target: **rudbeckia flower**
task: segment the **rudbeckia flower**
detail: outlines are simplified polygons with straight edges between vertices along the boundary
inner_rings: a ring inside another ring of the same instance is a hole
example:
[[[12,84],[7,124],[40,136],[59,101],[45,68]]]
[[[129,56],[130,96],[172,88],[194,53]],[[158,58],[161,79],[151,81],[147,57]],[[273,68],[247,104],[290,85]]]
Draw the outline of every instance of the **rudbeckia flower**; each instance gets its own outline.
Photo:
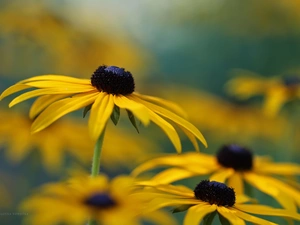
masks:
[[[59,120],[53,123],[48,128],[34,134],[30,134],[30,129],[32,121],[22,113],[4,110],[0,110],[0,144],[5,149],[5,153],[10,162],[16,164],[30,155],[31,152],[36,151],[40,154],[41,165],[49,172],[58,172],[64,164],[65,155],[73,157],[78,161],[84,164],[89,164],[92,158],[93,152],[93,142],[88,134],[88,128],[77,119],[71,118]],[[103,147],[104,150],[102,154],[103,161],[102,166],[109,170],[124,168],[131,168],[139,163],[143,160],[150,158],[154,151],[159,150],[159,146],[142,136],[134,136],[134,134],[123,128],[111,130],[110,128],[105,131],[107,135]]]
[[[110,181],[105,175],[100,175],[96,177],[83,176],[70,179],[68,182],[60,183],[47,184],[41,188],[39,192],[25,200],[21,205],[21,209],[25,211],[29,214],[24,220],[32,225],[49,225],[60,224],[81,225],[85,224],[90,219],[102,225],[114,225],[118,224],[131,225],[137,225],[142,224],[142,220],[153,222],[159,224],[172,225],[177,223],[170,216],[162,211],[156,211],[149,213],[143,213],[144,202],[132,195],[133,191],[133,179],[126,176],[119,176]]]
[[[89,128],[90,134],[93,140],[98,139],[110,117],[116,125],[120,115],[120,108],[126,109],[131,122],[137,128],[135,117],[144,125],[148,125],[150,121],[154,122],[166,133],[178,152],[181,152],[181,143],[178,134],[174,128],[165,118],[173,122],[181,128],[191,140],[197,150],[198,146],[196,139],[207,145],[205,139],[197,128],[186,120],[182,118],[184,114],[178,106],[172,103],[162,99],[150,96],[144,95],[134,92],[135,87],[134,80],[131,73],[121,68],[114,66],[100,66],[94,73],[90,79],[80,79],[71,77],[55,75],[47,75],[34,77],[21,81],[5,90],[0,97],[2,99],[10,95],[23,90],[27,90],[27,92],[20,95],[10,102],[9,108],[21,102],[34,97],[39,97],[32,106],[30,112],[30,118],[34,119],[32,126],[32,134],[44,129],[64,115],[81,108],[85,108],[84,112],[91,111],[89,119]],[[28,90],[32,88],[36,88],[33,90]]]
[[[225,184],[215,181],[203,180],[192,190],[184,186],[160,185],[153,186],[145,185],[147,188],[143,191],[145,193],[135,194],[150,201],[147,206],[149,212],[150,211],[168,207],[173,207],[173,212],[178,212],[187,210],[183,224],[186,225],[198,225],[202,220],[204,224],[211,224],[216,214],[218,214],[221,224],[244,225],[246,220],[254,224],[267,225],[272,225],[276,224],[252,215],[253,214],[268,216],[276,216],[290,218],[297,220],[300,220],[300,215],[295,212],[283,209],[276,209],[267,206],[255,204],[244,204],[251,200],[251,199],[243,195],[235,195],[234,189],[225,185]]]
[[[282,206],[288,209],[296,210],[297,206],[300,207],[300,191],[292,185],[289,185],[275,176],[282,176],[282,178],[286,178],[290,176],[300,175],[300,166],[292,163],[276,163],[265,157],[254,156],[251,151],[246,148],[235,144],[222,146],[216,156],[200,153],[187,153],[180,155],[171,155],[152,159],[144,163],[135,169],[132,173],[135,176],[145,171],[159,167],[171,167],[155,175],[148,183],[153,184],[166,184],[187,178],[204,175],[209,175],[209,179],[223,183],[228,182],[229,186],[234,187],[236,194],[244,194],[244,181],[252,186],[276,199]]]
[[[256,95],[260,95],[264,96],[265,100],[264,107],[264,112],[269,116],[273,116],[277,114],[285,103],[300,98],[300,76],[296,75],[292,76],[286,76],[267,78],[254,74],[244,71],[240,74],[245,74],[236,77],[230,80],[227,84],[226,88],[229,93],[242,99],[247,99],[251,97]]]

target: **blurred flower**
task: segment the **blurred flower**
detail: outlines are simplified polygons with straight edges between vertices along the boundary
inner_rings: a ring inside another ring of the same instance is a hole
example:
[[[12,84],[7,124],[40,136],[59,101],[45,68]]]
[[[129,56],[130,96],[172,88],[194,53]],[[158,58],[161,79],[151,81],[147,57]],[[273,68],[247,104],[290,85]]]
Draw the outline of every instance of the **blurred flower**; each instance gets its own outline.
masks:
[[[23,76],[51,69],[54,73],[73,74],[76,76],[89,76],[92,72],[90,68],[94,68],[100,64],[115,64],[131,68],[136,72],[143,70],[144,62],[150,58],[142,48],[128,38],[121,29],[111,31],[112,27],[108,26],[109,21],[106,17],[101,19],[97,18],[97,22],[103,21],[103,27],[98,23],[97,30],[86,29],[86,26],[76,24],[72,21],[68,21],[67,17],[68,13],[63,11],[63,15],[59,15],[57,10],[52,10],[41,2],[27,3],[25,4],[21,1],[8,2],[5,7],[1,7],[0,14],[0,35],[2,44],[0,46],[0,74],[8,76]],[[81,15],[76,14],[77,17]]]
[[[170,86],[163,88],[162,95],[171,100],[175,100],[187,113],[190,120],[193,124],[201,126],[201,130],[207,133],[209,132],[215,136],[216,131],[218,131],[218,138],[222,138],[227,140],[233,137],[243,141],[259,137],[263,137],[268,139],[277,140],[282,137],[283,132],[288,129],[288,122],[282,117],[271,118],[266,116],[258,109],[245,104],[233,103],[211,94],[205,92],[182,86]]]
[[[265,98],[264,109],[264,113],[269,116],[273,116],[277,114],[285,103],[300,98],[300,76],[297,75],[267,78],[259,76],[255,74],[245,71],[241,71],[239,76],[237,76],[229,81],[226,86],[228,93],[242,99],[247,99],[253,96],[258,95],[263,95]]]
[[[223,146],[219,151],[216,156],[213,156],[201,153],[189,153],[178,155],[171,155],[152,159],[144,163],[135,169],[132,173],[135,176],[145,171],[159,167],[166,166],[171,167],[155,175],[148,183],[153,184],[166,184],[187,178],[203,175],[210,175],[209,179],[223,183],[227,180],[230,187],[234,187],[236,194],[244,194],[244,182],[248,183],[252,186],[276,199],[282,206],[288,209],[296,210],[296,205],[300,208],[300,191],[277,178],[274,176],[292,176],[300,174],[300,166],[292,163],[276,163],[267,158],[255,156],[246,148],[233,144]]]
[[[0,187],[0,209],[6,209],[12,206],[12,200],[11,196],[12,196],[11,194],[3,184],[1,182]]]
[[[247,196],[239,195],[235,196],[235,193],[233,189],[220,182],[204,180],[197,185],[194,191],[184,186],[161,185],[151,186],[146,189],[140,196],[144,196],[145,199],[149,199],[148,210],[150,211],[168,207],[174,207],[173,213],[187,210],[184,220],[184,225],[198,225],[202,220],[207,224],[211,224],[216,214],[218,214],[221,224],[244,225],[246,220],[254,224],[267,225],[276,224],[254,216],[247,213],[253,214],[285,217],[300,220],[300,215],[292,211],[281,209],[277,209],[267,206],[255,204],[243,204],[250,200]]]
[[[56,172],[60,170],[66,155],[74,156],[77,160],[83,163],[90,164],[93,153],[93,143],[89,136],[87,127],[82,123],[74,119],[66,119],[54,122],[49,128],[34,134],[30,134],[30,129],[32,121],[26,116],[21,113],[0,110],[0,144],[6,148],[6,154],[9,160],[14,163],[18,163],[28,155],[31,151],[36,150],[40,153],[42,164],[49,172]],[[140,136],[136,137],[125,129],[107,129],[107,136],[104,143],[102,155],[103,159],[102,166],[110,170],[126,167],[131,168],[148,158],[156,151],[159,151],[159,147],[152,142]],[[145,151],[147,149],[150,151]]]
[[[177,114],[184,116],[184,112],[175,104],[159,98],[139,94],[134,91],[135,85],[131,73],[121,68],[113,66],[100,66],[93,74],[91,80],[87,79],[79,79],[71,77],[55,75],[47,75],[34,77],[21,81],[7,89],[1,94],[0,99],[17,92],[31,88],[37,88],[37,89],[29,91],[15,98],[9,105],[9,107],[31,98],[40,96],[34,103],[30,111],[30,117],[35,118],[32,127],[32,132],[34,133],[42,130],[64,115],[81,108],[85,108],[85,113],[91,109],[91,114],[89,118],[89,129],[91,137],[95,140],[99,137],[105,127],[107,122],[110,117],[115,124],[117,124],[120,116],[120,108],[126,109],[131,122],[138,130],[135,120],[135,116],[146,126],[151,120],[156,124],[166,133],[178,152],[181,152],[181,144],[179,136],[173,126],[161,117],[169,119],[180,127],[190,139],[197,150],[198,148],[196,137],[205,145],[207,145],[205,139],[197,128]]]
[[[93,178],[87,176],[83,176],[71,179],[65,183],[58,183],[48,184],[42,187],[39,193],[33,195],[22,203],[21,209],[29,213],[29,217],[25,218],[27,223],[33,225],[38,225],[42,224],[46,225],[63,224],[81,225],[86,223],[90,218],[103,225],[109,225],[122,224],[135,225],[142,224],[142,220],[148,220],[160,224],[176,224],[176,222],[168,215],[161,211],[151,213],[143,214],[143,202],[131,194],[133,190],[133,182],[132,178],[124,176],[117,177],[110,181],[104,174]]]

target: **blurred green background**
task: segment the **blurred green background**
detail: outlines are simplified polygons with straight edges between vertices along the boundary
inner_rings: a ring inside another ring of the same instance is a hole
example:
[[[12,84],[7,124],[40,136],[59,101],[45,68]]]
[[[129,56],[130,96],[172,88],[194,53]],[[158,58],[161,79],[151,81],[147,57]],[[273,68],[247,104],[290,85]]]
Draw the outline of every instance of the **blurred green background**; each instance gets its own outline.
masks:
[[[227,95],[223,85],[231,78],[234,69],[242,69],[268,77],[293,73],[299,75],[300,63],[300,2],[296,0],[248,0],[244,1],[234,0],[178,0],[154,1],[88,0],[84,1],[74,0],[22,0],[17,1],[0,0],[0,92],[18,81],[33,76],[44,74],[58,74],[85,78],[89,78],[97,67],[104,64],[123,67],[132,72],[136,83],[136,91],[142,93],[161,97],[175,101],[185,109],[193,122],[205,136],[209,145],[208,149],[200,148],[207,153],[215,153],[222,144],[239,143],[247,146],[260,155],[270,155],[276,161],[300,162],[299,155],[300,140],[299,115],[299,100],[286,104],[275,119],[266,118],[261,112],[263,97],[256,97],[243,102]],[[1,139],[0,146],[0,214],[0,224],[20,224],[24,215],[6,215],[5,213],[19,212],[17,208],[20,202],[32,193],[35,188],[44,183],[64,179],[68,175],[71,168],[80,168],[89,169],[89,156],[74,156],[71,150],[63,160],[63,165],[53,173],[47,170],[40,159],[41,153],[34,147],[19,160],[14,160],[14,156],[7,157],[9,149],[21,145],[22,139],[17,130],[25,127],[12,122],[14,112],[20,112],[26,118],[31,102],[22,103],[9,110],[7,105],[10,99],[2,100],[0,105],[2,125],[8,123],[0,132]],[[138,136],[125,118],[120,125],[130,133],[132,140],[145,141],[142,150],[147,156],[131,153],[142,159],[160,151],[175,154],[175,150],[165,135],[157,127],[142,128]],[[123,162],[111,161],[106,166],[103,171],[113,176],[121,173],[129,173],[132,168]],[[76,123],[87,125],[80,112],[69,117]],[[193,151],[191,144],[183,140],[183,151]],[[263,196],[262,202],[277,206],[275,202]],[[122,158],[122,152],[114,151],[111,158]],[[195,180],[185,183],[192,187]],[[87,139],[87,146],[92,146],[91,141]],[[110,129],[116,129],[110,121]],[[214,123],[217,119],[223,122]],[[75,148],[67,144],[67,148]]]

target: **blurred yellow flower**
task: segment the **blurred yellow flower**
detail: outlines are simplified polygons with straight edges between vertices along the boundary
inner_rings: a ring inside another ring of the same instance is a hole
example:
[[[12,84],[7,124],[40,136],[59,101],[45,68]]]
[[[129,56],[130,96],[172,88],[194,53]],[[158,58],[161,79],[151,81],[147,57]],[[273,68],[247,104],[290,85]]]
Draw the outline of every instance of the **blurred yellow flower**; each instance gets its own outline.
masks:
[[[103,131],[110,116],[116,125],[120,115],[120,108],[126,109],[131,122],[137,128],[135,117],[141,121],[144,125],[148,125],[152,121],[157,125],[166,133],[178,152],[181,152],[181,143],[177,132],[173,126],[163,118],[166,118],[173,122],[181,128],[192,142],[197,150],[198,148],[196,137],[206,146],[207,144],[203,136],[197,128],[182,117],[186,114],[175,104],[159,98],[144,95],[134,92],[135,86],[131,73],[121,68],[113,66],[100,66],[94,73],[90,79],[80,79],[71,77],[56,75],[47,75],[34,77],[21,81],[5,90],[0,97],[2,99],[10,95],[20,91],[32,88],[37,88],[37,89],[29,91],[15,98],[9,105],[9,108],[21,102],[34,97],[40,96],[34,103],[30,111],[30,117],[34,120],[31,131],[34,133],[42,130],[64,115],[81,108],[85,108],[85,112],[91,110],[89,121],[89,128],[90,134],[93,140],[97,139]]]
[[[160,185],[153,186],[145,185],[148,188],[138,195],[150,201],[147,206],[148,211],[156,210],[161,208],[170,207],[174,207],[173,212],[178,212],[187,210],[183,224],[186,225],[199,225],[202,221],[206,224],[211,224],[216,214],[218,214],[221,224],[246,225],[245,220],[254,224],[267,225],[274,225],[276,224],[252,215],[251,214],[285,217],[300,220],[300,214],[292,211],[281,209],[277,209],[267,206],[255,204],[246,204],[250,199],[243,195],[235,195],[234,189],[229,187],[222,183],[214,181],[203,180],[192,190],[184,186]]]
[[[91,219],[103,225],[114,225],[118,224],[131,225],[137,225],[142,224],[142,220],[153,222],[160,224],[171,225],[176,224],[175,220],[170,216],[162,211],[157,211],[150,213],[143,213],[144,202],[132,195],[133,189],[133,179],[126,176],[119,176],[110,181],[104,174],[93,178],[92,177],[84,176],[73,178],[67,182],[47,184],[41,188],[39,192],[30,197],[21,204],[21,209],[29,213],[25,220],[29,225],[48,225],[61,224],[82,225]]]
[[[91,68],[94,68],[100,64],[116,64],[126,68],[132,68],[133,71],[138,72],[142,71],[146,61],[150,61],[150,58],[143,48],[129,39],[121,29],[111,31],[108,26],[109,20],[103,17],[103,26],[99,26],[94,30],[88,29],[84,26],[76,24],[67,18],[68,12],[63,15],[40,2],[28,3],[24,4],[20,1],[6,3],[0,10],[0,33],[1,41],[5,44],[0,45],[0,74],[7,76],[28,76],[28,74],[51,69],[55,73],[72,74],[79,76],[92,73]],[[118,35],[115,35],[116,31]]]
[[[274,77],[268,78],[264,77],[245,71],[240,71],[238,76],[234,77],[227,83],[226,88],[228,93],[242,99],[247,99],[251,97],[256,95],[260,95],[264,96],[265,100],[264,107],[263,109],[265,114],[269,116],[275,116],[280,110],[285,103],[300,98],[300,76],[297,75],[289,76]]]
[[[201,126],[202,132],[211,133],[216,138],[227,140],[233,138],[244,141],[259,137],[275,140],[282,138],[282,133],[288,129],[288,123],[285,118],[281,117],[271,118],[263,114],[260,109],[246,105],[232,103],[214,95],[206,92],[182,86],[170,86],[164,87],[161,95],[171,100],[175,100],[187,113],[190,120],[193,124]],[[219,134],[215,135],[217,130]]]
[[[0,145],[6,149],[7,158],[14,163],[18,163],[28,155],[33,150],[39,151],[41,157],[42,165],[46,168],[48,172],[58,172],[62,167],[64,160],[67,155],[73,156],[79,161],[87,165],[90,164],[93,154],[93,142],[89,136],[87,126],[75,119],[66,119],[55,122],[49,128],[34,134],[30,134],[30,129],[32,121],[26,116],[21,113],[0,110]],[[102,166],[109,170],[115,170],[124,167],[132,168],[152,155],[155,151],[159,151],[159,147],[149,140],[131,133],[126,129],[113,129],[107,128],[107,136],[104,143],[102,155],[103,159]]]
[[[234,188],[237,194],[244,194],[244,181],[252,186],[276,199],[283,207],[296,211],[297,206],[300,207],[300,191],[292,186],[280,180],[277,176],[294,176],[300,174],[300,166],[292,163],[278,163],[272,162],[269,158],[254,156],[248,149],[234,144],[230,145],[224,145],[219,151],[216,156],[209,155],[201,153],[187,153],[179,155],[169,155],[152,159],[142,164],[133,171],[132,175],[136,176],[148,170],[160,167],[171,167],[159,173],[146,183],[153,184],[166,184],[187,178],[204,175],[210,175],[208,179],[224,183],[227,181],[229,185]]]

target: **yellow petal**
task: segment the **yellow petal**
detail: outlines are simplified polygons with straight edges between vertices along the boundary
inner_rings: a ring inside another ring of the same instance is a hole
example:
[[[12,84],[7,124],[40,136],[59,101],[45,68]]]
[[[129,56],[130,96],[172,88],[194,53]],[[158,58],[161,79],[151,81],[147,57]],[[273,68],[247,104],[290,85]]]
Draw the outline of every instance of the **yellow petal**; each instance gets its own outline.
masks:
[[[129,110],[130,111],[146,126],[148,125],[150,121],[150,117],[147,109],[145,106],[130,99],[124,96],[116,96],[115,94],[114,99],[115,104],[121,108],[124,108]]]
[[[267,163],[262,163],[254,169],[258,173],[270,174],[279,175],[299,175],[300,173],[300,166],[296,164],[290,163],[269,163],[265,162]]]
[[[99,93],[91,93],[87,94],[86,93],[82,94],[79,94],[74,96],[70,98],[60,100],[56,102],[55,102],[46,108],[36,119],[33,123],[31,128],[33,133],[37,132],[45,128],[61,117],[70,112],[77,110],[93,103],[95,99]]]
[[[184,179],[197,175],[198,174],[196,174],[185,169],[175,168],[170,168],[159,173],[151,179],[151,181],[162,184],[168,184],[173,182],[176,181]]]
[[[199,130],[193,125],[181,117],[173,113],[172,112],[161,107],[153,104],[149,102],[144,101],[136,97],[132,97],[135,98],[133,99],[143,104],[151,110],[160,115],[169,119],[180,126],[180,127],[184,127],[186,130],[190,132],[195,136],[207,147],[207,143],[205,139]]]
[[[71,83],[80,84],[91,84],[91,83],[90,79],[81,79],[67,76],[61,75],[40,75],[42,76],[37,76],[23,80],[17,83],[25,83],[35,81],[59,81]]]
[[[236,211],[237,216],[241,218],[254,224],[267,225],[276,225],[276,224],[266,220],[256,217],[246,213],[240,211]]]
[[[173,126],[163,119],[161,117],[150,110],[149,111],[150,119],[162,129],[166,134],[169,138],[173,144],[178,153],[182,152],[181,151],[181,144],[180,139],[176,131]]]
[[[275,216],[292,218],[298,220],[300,220],[300,214],[299,214],[295,211],[288,210],[282,209],[278,209],[263,205],[259,205],[241,204],[236,204],[235,207],[236,208],[239,210],[249,213],[257,214],[260,215],[264,215]]]
[[[199,147],[197,141],[197,140],[193,134],[194,133],[192,133],[185,128],[185,127],[178,125],[186,135],[192,143],[195,149],[195,150],[199,152]]]
[[[21,102],[31,98],[43,95],[54,94],[71,94],[83,92],[87,92],[89,90],[85,89],[82,89],[82,90],[75,88],[66,88],[60,87],[62,88],[41,89],[39,89],[27,92],[17,97],[10,102],[9,107],[11,107]]]
[[[215,205],[196,205],[189,208],[184,220],[183,224],[186,225],[198,225],[206,215],[210,213],[215,211],[217,208],[217,206]]]
[[[240,219],[236,214],[235,210],[232,210],[222,206],[218,206],[220,207],[217,207],[217,211],[233,225],[245,225],[247,224],[243,221],[245,220]]]
[[[295,207],[294,201],[298,201],[299,203],[300,199],[299,192],[293,189],[291,193],[289,190],[290,189],[282,188],[279,181],[278,182],[274,182],[274,180],[269,177],[259,175],[252,173],[248,172],[244,174],[244,179],[253,186],[276,199],[283,207],[287,209],[296,210],[296,205]]]
[[[170,216],[170,214],[166,212],[159,210],[160,211],[155,211],[150,213],[144,214],[143,213],[143,218],[148,221],[152,222],[151,224],[169,225],[176,225],[177,223],[176,219],[174,217]],[[140,224],[139,222],[138,225]]]
[[[26,85],[20,84],[17,84],[13,85],[8,88],[1,94],[0,99],[1,100],[6,97],[14,93],[30,88],[31,87]]]
[[[234,170],[230,168],[226,169],[225,168],[220,170],[219,171],[214,173],[215,174],[211,175],[209,179],[212,181],[219,181],[217,182],[225,183],[225,182],[228,178],[229,177],[233,174],[234,174]]]
[[[146,101],[149,101],[162,106],[165,108],[167,108],[172,111],[181,116],[185,118],[187,118],[187,115],[185,111],[180,107],[176,104],[170,101],[167,101],[167,100],[152,96],[144,95],[142,95],[138,93],[135,92],[131,95],[137,96],[137,97],[142,99]]]
[[[287,101],[289,97],[288,94],[285,89],[281,88],[272,88],[274,89],[270,89],[266,94],[266,97],[264,107],[264,113],[268,116],[275,116],[279,111],[283,104]]]
[[[237,195],[240,194],[244,194],[244,185],[241,173],[237,172],[233,173],[228,179],[228,186],[234,188],[234,190]]]
[[[95,102],[92,106],[89,121],[89,130],[92,138],[95,140],[99,137],[103,130],[113,110],[114,105],[113,96],[114,95],[107,94],[104,92],[100,92]]]
[[[32,105],[30,109],[29,116],[32,119],[36,117],[36,116],[48,106],[54,102],[58,100],[70,96],[68,95],[45,95],[40,97],[39,97]]]

